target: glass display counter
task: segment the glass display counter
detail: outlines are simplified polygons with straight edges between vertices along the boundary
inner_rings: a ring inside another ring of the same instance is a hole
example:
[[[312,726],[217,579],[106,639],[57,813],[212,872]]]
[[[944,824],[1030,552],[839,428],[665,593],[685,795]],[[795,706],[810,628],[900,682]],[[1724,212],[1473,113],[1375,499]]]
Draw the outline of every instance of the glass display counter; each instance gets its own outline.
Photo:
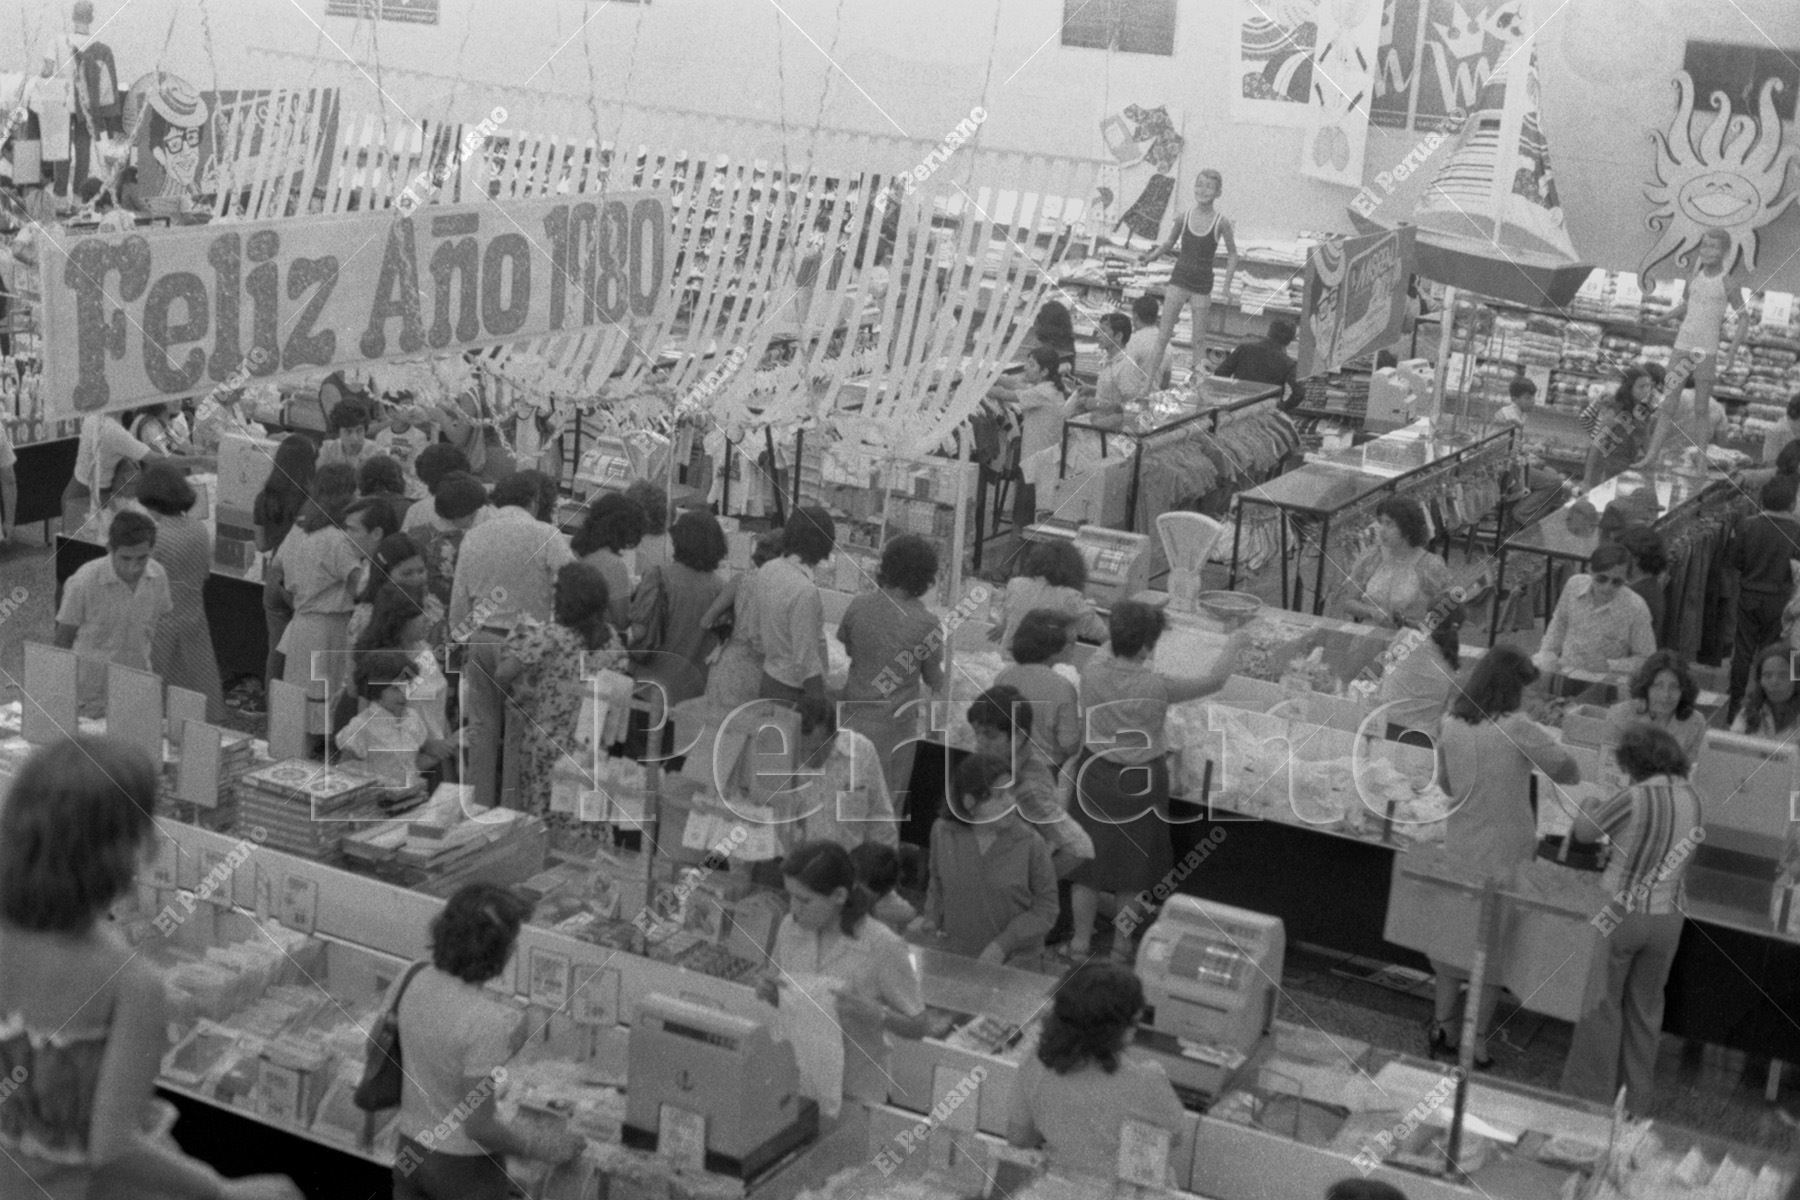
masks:
[[[1290,581],[1288,520],[1293,519],[1304,540],[1313,536],[1320,551],[1314,579],[1313,614],[1324,613],[1326,546],[1334,526],[1387,494],[1409,494],[1447,473],[1511,455],[1515,432],[1508,428],[1477,437],[1439,435],[1425,419],[1355,448],[1320,457],[1267,483],[1240,491],[1234,523],[1232,564],[1228,587],[1236,588],[1245,505],[1274,509],[1279,519],[1283,607],[1301,608],[1300,588]],[[1304,553],[1304,545],[1293,548]]]

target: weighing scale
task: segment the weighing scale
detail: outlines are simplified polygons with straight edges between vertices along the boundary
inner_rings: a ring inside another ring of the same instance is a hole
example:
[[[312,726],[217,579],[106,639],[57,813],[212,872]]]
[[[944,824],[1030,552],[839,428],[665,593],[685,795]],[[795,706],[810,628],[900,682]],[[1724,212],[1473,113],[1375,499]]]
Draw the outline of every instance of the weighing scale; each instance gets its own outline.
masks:
[[[1073,526],[1052,522],[1028,526],[1023,536],[1029,541],[1065,540],[1073,542],[1086,564],[1088,577],[1086,593],[1100,608],[1107,609],[1148,589],[1150,565],[1150,539],[1147,535],[1090,525]]]
[[[1285,930],[1281,919],[1185,895],[1171,896],[1140,944],[1135,965],[1146,990],[1147,1014],[1137,1036],[1138,1046],[1155,1054],[1178,1089],[1212,1100],[1227,1092],[1246,1065],[1252,1065],[1267,1046],[1285,954]]]
[[[640,1000],[630,1029],[625,1121],[621,1136],[626,1147],[657,1149],[665,1110],[695,1115],[703,1120],[706,1170],[750,1181],[818,1137],[818,1104],[801,1095],[799,1072],[792,1046],[776,1041],[763,1022],[665,995],[653,994]]]

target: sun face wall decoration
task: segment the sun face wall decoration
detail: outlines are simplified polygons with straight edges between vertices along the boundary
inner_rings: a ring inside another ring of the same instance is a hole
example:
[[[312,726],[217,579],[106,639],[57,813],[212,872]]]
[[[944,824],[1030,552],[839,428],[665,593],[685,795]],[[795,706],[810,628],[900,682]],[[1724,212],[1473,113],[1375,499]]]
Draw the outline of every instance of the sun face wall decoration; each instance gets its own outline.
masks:
[[[1667,131],[1650,134],[1656,150],[1655,181],[1644,192],[1654,207],[1645,225],[1662,236],[1640,263],[1640,274],[1649,282],[1660,264],[1672,256],[1682,272],[1689,270],[1702,238],[1713,229],[1723,230],[1731,239],[1723,265],[1728,274],[1740,267],[1755,269],[1758,252],[1758,231],[1778,218],[1800,195],[1800,187],[1786,187],[1789,168],[1800,160],[1800,151],[1783,145],[1783,129],[1774,101],[1784,84],[1773,77],[1761,84],[1757,115],[1737,114],[1726,92],[1712,91],[1709,105],[1714,114],[1696,134],[1693,127],[1696,95],[1692,77],[1684,70],[1674,76],[1678,107]]]

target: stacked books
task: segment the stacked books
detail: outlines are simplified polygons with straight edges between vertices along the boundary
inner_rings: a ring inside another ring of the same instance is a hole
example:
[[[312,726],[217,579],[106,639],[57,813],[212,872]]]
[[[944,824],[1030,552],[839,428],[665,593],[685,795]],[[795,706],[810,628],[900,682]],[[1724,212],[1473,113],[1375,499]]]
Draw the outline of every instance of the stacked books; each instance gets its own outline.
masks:
[[[200,823],[203,827],[222,830],[235,827],[238,816],[238,783],[256,766],[255,739],[249,735],[229,730],[221,730],[220,755],[216,794],[211,804],[182,793],[179,743],[170,742],[159,783],[159,797],[163,811],[170,811],[173,806],[197,803],[200,809]]]
[[[377,802],[387,794],[380,780],[359,770],[302,759],[289,759],[244,774],[238,784],[239,824],[265,829],[267,846],[314,860],[334,856],[340,839],[360,828],[362,822],[380,820],[385,815]]]

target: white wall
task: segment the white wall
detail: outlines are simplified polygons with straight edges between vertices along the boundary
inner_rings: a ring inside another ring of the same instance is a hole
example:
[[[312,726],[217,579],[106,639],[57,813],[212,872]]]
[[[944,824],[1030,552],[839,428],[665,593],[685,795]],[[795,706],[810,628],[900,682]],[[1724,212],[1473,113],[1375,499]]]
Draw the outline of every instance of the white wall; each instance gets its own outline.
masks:
[[[785,122],[795,160],[803,158],[813,126],[933,142],[980,104],[990,116],[981,133],[983,147],[1100,159],[1099,122],[1128,104],[1167,105],[1188,141],[1180,175],[1215,164],[1228,179],[1223,205],[1250,234],[1349,228],[1343,211],[1353,191],[1299,175],[1300,131],[1234,123],[1228,105],[1237,0],[1180,0],[1174,58],[1065,48],[1058,39],[1063,0],[781,0],[657,0],[645,6],[621,0],[443,0],[441,24],[427,27],[325,16],[323,0],[110,0],[95,4],[126,84],[160,61],[201,88],[346,81],[349,107],[373,108],[376,75],[395,106],[390,114],[475,121],[495,102],[482,87],[543,89],[585,98],[591,77],[603,135],[622,128],[621,102]],[[1537,40],[1554,166],[1577,249],[1603,266],[1632,268],[1652,242],[1642,185],[1651,177],[1650,130],[1664,126],[1674,105],[1669,80],[1689,36],[1789,47],[1800,57],[1800,3],[1791,0],[1543,0],[1547,20]],[[1762,271],[1800,290],[1800,211],[1791,211],[1765,231]],[[1418,141],[1413,132],[1371,129],[1366,178],[1399,162]],[[36,38],[63,22],[66,0],[21,0],[21,33]],[[202,11],[212,26],[212,55],[203,42]]]

